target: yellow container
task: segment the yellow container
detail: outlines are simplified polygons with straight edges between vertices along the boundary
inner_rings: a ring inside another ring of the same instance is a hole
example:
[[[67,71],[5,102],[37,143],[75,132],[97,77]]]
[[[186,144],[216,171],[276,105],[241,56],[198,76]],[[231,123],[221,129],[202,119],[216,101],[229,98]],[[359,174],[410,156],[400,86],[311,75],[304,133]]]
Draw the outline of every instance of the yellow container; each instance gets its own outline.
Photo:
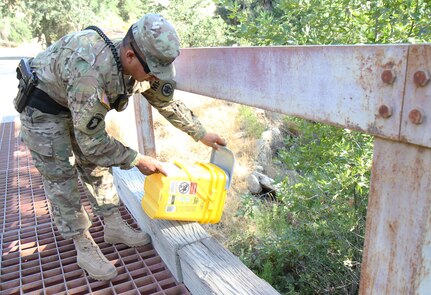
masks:
[[[215,223],[219,222],[223,211],[227,190],[229,187],[233,169],[233,156],[230,151],[224,148],[222,153],[213,152],[211,159],[211,163],[204,163],[198,162],[192,165],[183,165],[177,162],[171,163],[165,163],[164,167],[169,176],[165,176],[159,173],[150,175],[145,178],[144,189],[144,195],[142,199],[142,206],[147,215],[153,219],[161,219],[187,221],[195,221],[201,223]]]

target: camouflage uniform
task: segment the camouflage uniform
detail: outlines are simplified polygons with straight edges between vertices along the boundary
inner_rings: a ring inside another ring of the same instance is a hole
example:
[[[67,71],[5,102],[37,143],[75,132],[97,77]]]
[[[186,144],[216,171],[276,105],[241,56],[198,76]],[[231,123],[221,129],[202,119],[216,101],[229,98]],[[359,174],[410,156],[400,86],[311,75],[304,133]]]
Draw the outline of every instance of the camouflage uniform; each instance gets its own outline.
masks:
[[[44,113],[28,105],[21,114],[21,137],[30,150],[36,167],[42,175],[46,192],[50,202],[56,225],[64,238],[70,238],[83,232],[91,226],[90,220],[80,201],[78,186],[78,176],[83,183],[94,211],[102,216],[107,215],[118,207],[119,199],[113,184],[111,167],[115,165],[127,170],[135,165],[139,155],[137,151],[125,146],[106,133],[104,118],[119,94],[130,94],[140,91],[148,101],[154,107],[175,126],[187,133],[196,140],[200,140],[206,132],[192,112],[183,103],[172,99],[172,92],[160,91],[175,82],[156,81],[152,83],[150,88],[144,91],[144,83],[136,83],[131,77],[124,75],[126,86],[122,82],[122,73],[118,71],[111,51],[96,31],[86,30],[65,36],[33,59],[31,65],[36,72],[39,79],[38,88],[46,92],[54,100],[61,105],[66,107],[71,111],[55,115]],[[119,52],[120,40],[113,42]]]

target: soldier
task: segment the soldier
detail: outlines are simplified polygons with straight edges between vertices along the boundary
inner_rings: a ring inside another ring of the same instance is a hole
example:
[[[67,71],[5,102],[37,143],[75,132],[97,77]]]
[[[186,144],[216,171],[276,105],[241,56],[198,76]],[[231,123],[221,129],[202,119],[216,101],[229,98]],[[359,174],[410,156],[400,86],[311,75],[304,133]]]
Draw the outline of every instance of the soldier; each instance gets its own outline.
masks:
[[[56,226],[65,239],[73,239],[77,252],[77,263],[93,278],[99,280],[109,280],[117,276],[117,270],[104,256],[88,232],[92,222],[81,204],[78,188],[78,176],[83,183],[94,212],[105,219],[104,240],[108,243],[123,243],[131,247],[143,245],[151,242],[148,234],[130,228],[122,218],[118,210],[119,199],[113,183],[112,166],[129,169],[135,166],[144,174],[161,173],[166,174],[161,165],[156,159],[142,155],[108,135],[105,130],[105,115],[112,109],[123,110],[127,104],[128,97],[133,93],[139,92],[166,118],[175,126],[206,145],[215,148],[219,145],[225,145],[225,141],[216,134],[206,132],[192,112],[182,103],[172,98],[175,85],[173,60],[181,53],[179,39],[173,26],[159,14],[147,14],[132,25],[123,39],[112,42],[96,27],[65,36],[31,60],[31,68],[38,77],[37,87],[29,96],[27,105],[21,113],[21,137],[30,150],[35,165],[42,176],[46,194],[50,202]],[[151,87],[143,92],[143,81],[148,81]]]

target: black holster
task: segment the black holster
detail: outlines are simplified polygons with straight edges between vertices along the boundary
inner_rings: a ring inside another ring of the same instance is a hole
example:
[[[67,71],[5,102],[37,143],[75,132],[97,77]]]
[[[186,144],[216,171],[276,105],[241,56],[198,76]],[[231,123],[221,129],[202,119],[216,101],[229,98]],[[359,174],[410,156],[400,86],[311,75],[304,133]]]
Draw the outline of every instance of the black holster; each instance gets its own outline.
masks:
[[[18,93],[14,101],[14,105],[16,110],[21,113],[27,105],[35,108],[45,113],[57,115],[63,113],[69,113],[69,109],[63,106],[58,103],[53,99],[45,92],[37,88],[38,80],[35,72],[32,72],[30,65],[31,60],[24,58],[20,61],[18,68],[16,70],[19,81],[18,89]]]
[[[29,98],[31,94],[34,90],[38,82],[37,77],[35,73],[31,71],[30,60],[26,58],[20,60],[17,70],[16,68],[17,78],[19,81],[18,89],[18,93],[14,101],[14,106],[16,110],[20,113],[22,112],[24,108],[28,105]]]
[[[35,88],[31,94],[29,96],[27,105],[31,107],[35,108],[41,111],[41,112],[55,115],[69,113],[69,109],[68,108],[63,106],[58,103],[53,99],[45,92],[38,88]]]

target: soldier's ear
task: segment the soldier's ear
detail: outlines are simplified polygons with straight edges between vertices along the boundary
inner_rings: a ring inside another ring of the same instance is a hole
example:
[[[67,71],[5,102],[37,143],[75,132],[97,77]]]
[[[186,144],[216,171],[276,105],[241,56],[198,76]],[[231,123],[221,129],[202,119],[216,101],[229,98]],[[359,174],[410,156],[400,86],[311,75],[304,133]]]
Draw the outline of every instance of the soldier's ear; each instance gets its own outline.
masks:
[[[125,54],[125,56],[128,62],[130,63],[131,61],[135,56],[135,54],[132,49],[126,49]]]

